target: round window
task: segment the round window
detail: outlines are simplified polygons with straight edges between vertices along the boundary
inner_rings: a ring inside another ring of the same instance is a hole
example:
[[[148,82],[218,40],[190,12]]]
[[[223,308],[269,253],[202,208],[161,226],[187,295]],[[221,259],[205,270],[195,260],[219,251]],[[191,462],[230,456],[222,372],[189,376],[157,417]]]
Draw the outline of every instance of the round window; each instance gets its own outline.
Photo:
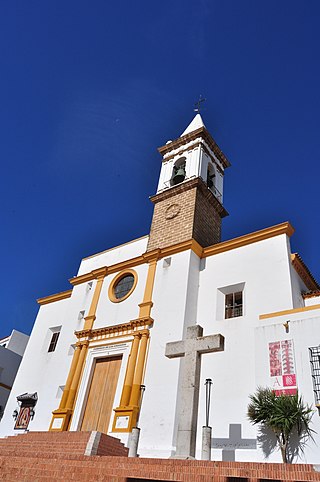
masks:
[[[137,283],[137,273],[133,270],[127,270],[120,273],[114,278],[109,287],[109,297],[111,301],[116,303],[124,300],[130,296],[134,289]]]
[[[114,294],[115,298],[119,300],[126,296],[131,290],[133,286],[134,282],[134,276],[130,274],[123,277],[118,281],[114,287]]]

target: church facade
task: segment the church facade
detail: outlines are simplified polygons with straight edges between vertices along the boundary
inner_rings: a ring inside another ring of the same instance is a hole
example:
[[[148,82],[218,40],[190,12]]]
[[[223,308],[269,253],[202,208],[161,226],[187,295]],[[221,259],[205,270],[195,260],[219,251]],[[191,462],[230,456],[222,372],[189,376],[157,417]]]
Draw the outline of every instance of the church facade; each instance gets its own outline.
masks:
[[[12,415],[17,408],[17,395],[37,393],[37,401],[27,427],[31,431],[97,430],[119,438],[127,444],[132,428],[139,426],[141,430],[138,453],[142,456],[166,458],[178,454],[179,437],[192,440],[185,456],[201,458],[201,431],[206,422],[206,379],[213,380],[209,422],[212,427],[211,458],[215,460],[281,461],[280,454],[259,443],[257,429],[251,426],[246,415],[249,396],[259,386],[268,386],[281,393],[299,393],[315,410],[312,427],[316,432],[298,461],[319,464],[320,423],[318,411],[320,404],[320,288],[300,256],[291,252],[290,239],[294,231],[288,222],[221,242],[221,222],[227,213],[223,205],[223,174],[230,164],[204,125],[199,113],[181,136],[159,148],[162,164],[157,191],[152,198],[154,212],[149,235],[83,259],[76,277],[70,279],[71,290],[39,299],[40,309],[0,427],[0,436],[17,433]],[[169,356],[169,343],[186,340],[196,324],[202,328],[195,339],[213,335],[221,335],[218,349],[203,350],[194,355],[198,362],[194,375],[192,417],[185,410],[190,394],[186,388],[186,353]]]

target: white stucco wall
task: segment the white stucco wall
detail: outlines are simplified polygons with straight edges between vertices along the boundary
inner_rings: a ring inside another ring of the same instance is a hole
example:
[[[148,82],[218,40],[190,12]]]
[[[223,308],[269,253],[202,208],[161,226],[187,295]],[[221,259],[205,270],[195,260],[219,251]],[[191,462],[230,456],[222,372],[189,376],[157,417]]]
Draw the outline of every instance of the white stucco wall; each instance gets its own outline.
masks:
[[[314,437],[314,442],[309,440],[304,452],[300,452],[300,455],[296,462],[319,463],[320,425],[319,411],[315,407],[315,399],[314,397],[308,348],[320,345],[320,309],[317,310],[307,311],[269,318],[261,321],[261,326],[256,327],[255,332],[255,378],[256,386],[270,386],[268,343],[282,340],[293,340],[297,382],[298,389],[303,398],[304,402],[312,406],[314,413],[312,420],[312,429],[315,430]],[[275,452],[270,455],[269,461],[281,461],[280,454]],[[283,324],[289,320],[289,330],[287,333]],[[261,459],[265,458],[261,449],[259,455]]]
[[[47,430],[51,420],[51,411],[57,408],[59,401],[57,397],[58,387],[64,385],[72,357],[69,353],[70,345],[75,342],[73,333],[77,325],[77,320],[68,317],[68,307],[71,299],[66,299],[47,305],[41,306],[32,331],[28,345],[10,394],[4,417],[0,424],[0,436],[13,434],[14,421],[11,414],[17,406],[16,397],[26,392],[30,393],[38,392],[38,403],[35,409],[36,414],[29,426],[30,430]],[[60,335],[55,352],[48,353],[48,349],[52,334],[50,328],[62,326]]]
[[[201,261],[193,254],[182,253],[172,256],[171,267],[163,269],[160,260],[156,278],[153,313],[155,324],[151,332],[151,341],[145,381],[147,388],[140,422],[142,427],[140,450],[141,455],[150,456],[155,453],[159,456],[170,456],[169,447],[174,451],[179,405],[179,360],[168,360],[164,357],[165,343],[182,339],[184,327],[196,322],[204,328],[204,335],[220,333],[225,337],[225,352],[202,355],[202,364],[197,443],[197,456],[200,457],[201,445],[201,428],[205,423],[205,378],[212,378],[214,383],[212,395],[211,423],[214,428],[214,438],[228,438],[230,424],[241,424],[242,438],[256,439],[256,429],[250,425],[246,418],[248,395],[256,390],[256,346],[255,329],[263,324],[259,319],[260,313],[278,311],[293,308],[293,289],[297,290],[298,283],[292,288],[289,245],[285,234],[216,255]],[[224,319],[224,294],[221,290],[231,286],[243,287],[244,303],[244,316],[231,319]],[[242,449],[237,451],[237,460],[262,460],[262,455],[258,450]],[[157,427],[157,449],[153,452],[155,445],[153,431],[157,418],[161,423],[161,428]],[[217,460],[221,459],[221,450],[215,449],[212,456]],[[175,413],[170,409],[176,401]],[[157,373],[155,382],[153,373]],[[183,303],[185,308],[182,314]]]
[[[143,409],[140,417],[141,435],[141,442],[139,452],[145,456],[169,457],[175,445],[176,419],[176,411],[180,408],[176,406],[177,396],[177,387],[179,371],[179,360],[169,360],[164,356],[165,346],[168,341],[180,340],[183,335],[184,327],[190,324],[196,315],[196,304],[199,269],[199,260],[190,250],[171,256],[171,263],[170,267],[164,267],[164,259],[158,262],[155,280],[153,301],[154,305],[152,315],[155,320],[154,326],[151,330],[150,344],[145,379],[146,390],[143,403]]]
[[[201,455],[201,428],[205,421],[205,378],[213,378],[213,386],[210,423],[213,427],[213,438],[228,438],[230,424],[241,424],[242,438],[256,439],[256,430],[246,419],[248,397],[265,378],[268,340],[285,334],[281,319],[259,319],[260,314],[292,309],[300,295],[301,281],[291,269],[290,246],[284,234],[200,260],[192,251],[185,251],[171,256],[170,263],[162,259],[158,261],[154,286],[152,316],[155,321],[150,331],[150,341],[144,382],[146,388],[140,420],[141,434],[139,452],[141,456],[169,457],[175,450],[177,425],[179,416],[179,380],[180,360],[165,358],[165,343],[182,339],[187,326],[196,323],[203,327],[205,335],[221,333],[225,338],[225,351],[202,355],[197,445],[197,458]],[[58,407],[61,394],[57,396],[58,388],[65,384],[72,356],[71,344],[75,343],[74,331],[83,328],[83,319],[79,319],[80,311],[88,313],[96,282],[91,286],[87,283],[76,285],[70,298],[46,305],[41,307],[8,404],[8,410],[0,426],[0,435],[10,435],[14,424],[11,414],[17,405],[16,396],[22,393],[37,391],[39,397],[34,421],[30,423],[30,430],[48,430],[51,418],[51,412]],[[134,268],[139,279],[133,294],[121,303],[112,303],[108,296],[108,289],[116,273],[107,276],[104,281],[96,315],[95,328],[122,323],[137,318],[145,287],[148,265],[144,263]],[[90,349],[84,369],[71,429],[78,430],[95,357],[108,355],[110,350],[123,356],[114,406],[119,404],[130,345],[124,338],[122,346]],[[132,243],[82,261],[79,274],[124,260],[126,254],[135,257],[145,252],[147,237]],[[319,325],[316,321],[305,321],[303,327],[299,317],[291,320],[297,322],[295,351],[302,353],[308,343],[320,336]],[[224,320],[224,304],[226,291],[243,290],[243,316]],[[310,378],[302,384],[302,379],[309,377],[307,360],[303,354],[299,370],[299,385],[310,401]],[[236,460],[264,460],[260,450],[236,450]],[[51,333],[50,328],[61,326],[61,333],[55,352],[47,353]],[[221,449],[212,449],[212,457],[217,460],[222,459]],[[111,434],[126,441],[127,435]],[[310,461],[317,458],[311,448]],[[306,335],[297,340],[301,329]],[[278,456],[273,454],[271,460],[278,460]]]
[[[93,270],[101,267],[113,265],[133,258],[139,256],[146,251],[148,240],[148,236],[144,236],[114,248],[109,249],[100,253],[94,254],[82,260],[78,272],[77,276],[87,273],[91,272]]]
[[[105,277],[96,314],[95,328],[114,325],[127,322],[134,319],[138,318],[139,314],[139,308],[138,304],[142,302],[148,269],[148,264],[144,264],[134,267],[133,269],[137,274],[138,281],[133,293],[125,300],[119,303],[115,303],[110,300],[108,294],[109,287],[115,277],[119,273],[114,273]]]

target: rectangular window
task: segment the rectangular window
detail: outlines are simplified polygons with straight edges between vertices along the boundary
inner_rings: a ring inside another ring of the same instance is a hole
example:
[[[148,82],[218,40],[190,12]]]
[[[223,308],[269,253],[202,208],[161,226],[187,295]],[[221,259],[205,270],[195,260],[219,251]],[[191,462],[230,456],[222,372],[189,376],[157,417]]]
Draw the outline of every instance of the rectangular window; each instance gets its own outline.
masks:
[[[60,333],[60,331],[56,332],[55,331],[52,335],[48,350],[48,352],[52,352],[55,351],[58,340]]]
[[[237,317],[242,316],[243,312],[243,300],[242,291],[237,291],[239,292],[230,293],[225,295],[225,319]]]
[[[320,346],[315,346],[317,347],[311,347],[309,348],[309,352],[311,368],[311,372],[313,384],[313,388],[315,400],[316,405],[320,405]]]

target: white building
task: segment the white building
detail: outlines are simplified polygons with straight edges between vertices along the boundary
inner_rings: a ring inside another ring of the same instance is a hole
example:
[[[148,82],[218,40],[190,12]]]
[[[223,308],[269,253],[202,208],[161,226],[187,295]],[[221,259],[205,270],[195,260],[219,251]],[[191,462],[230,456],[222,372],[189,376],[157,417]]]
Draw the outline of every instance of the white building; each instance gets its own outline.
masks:
[[[201,445],[201,428],[205,423],[205,378],[211,378],[213,383],[210,423],[213,428],[212,459],[264,461],[266,456],[257,441],[257,429],[248,422],[246,415],[249,395],[260,385],[291,392],[298,388],[305,401],[315,408],[313,423],[316,443],[320,443],[320,420],[315,405],[320,403],[320,370],[318,354],[320,339],[320,297],[319,286],[298,254],[291,253],[290,242],[293,229],[287,222],[223,242],[220,237],[221,220],[227,213],[222,204],[224,171],[230,164],[197,115],[178,139],[169,142],[159,149],[163,159],[157,192],[151,199],[154,204],[154,214],[149,235],[83,259],[77,276],[71,279],[72,290],[38,300],[40,308],[29,343],[8,403],[8,410],[0,426],[1,436],[13,433],[12,413],[16,406],[16,396],[26,392],[39,394],[35,416],[29,425],[29,430],[98,430],[120,438],[125,442],[138,417],[141,430],[139,452],[141,456],[168,457],[175,454],[177,437],[183,404],[181,359],[170,359],[165,356],[166,344],[186,338],[187,327],[197,324],[203,327],[204,335],[221,334],[224,338],[224,350],[202,355],[196,455],[200,459]],[[300,461],[320,463],[317,446],[310,441]],[[272,452],[268,461],[281,461],[280,453]],[[140,415],[141,384],[146,386]]]
[[[7,401],[17,372],[29,338],[27,335],[16,330],[13,330],[11,334],[7,337],[0,339],[0,420],[2,418]]]

